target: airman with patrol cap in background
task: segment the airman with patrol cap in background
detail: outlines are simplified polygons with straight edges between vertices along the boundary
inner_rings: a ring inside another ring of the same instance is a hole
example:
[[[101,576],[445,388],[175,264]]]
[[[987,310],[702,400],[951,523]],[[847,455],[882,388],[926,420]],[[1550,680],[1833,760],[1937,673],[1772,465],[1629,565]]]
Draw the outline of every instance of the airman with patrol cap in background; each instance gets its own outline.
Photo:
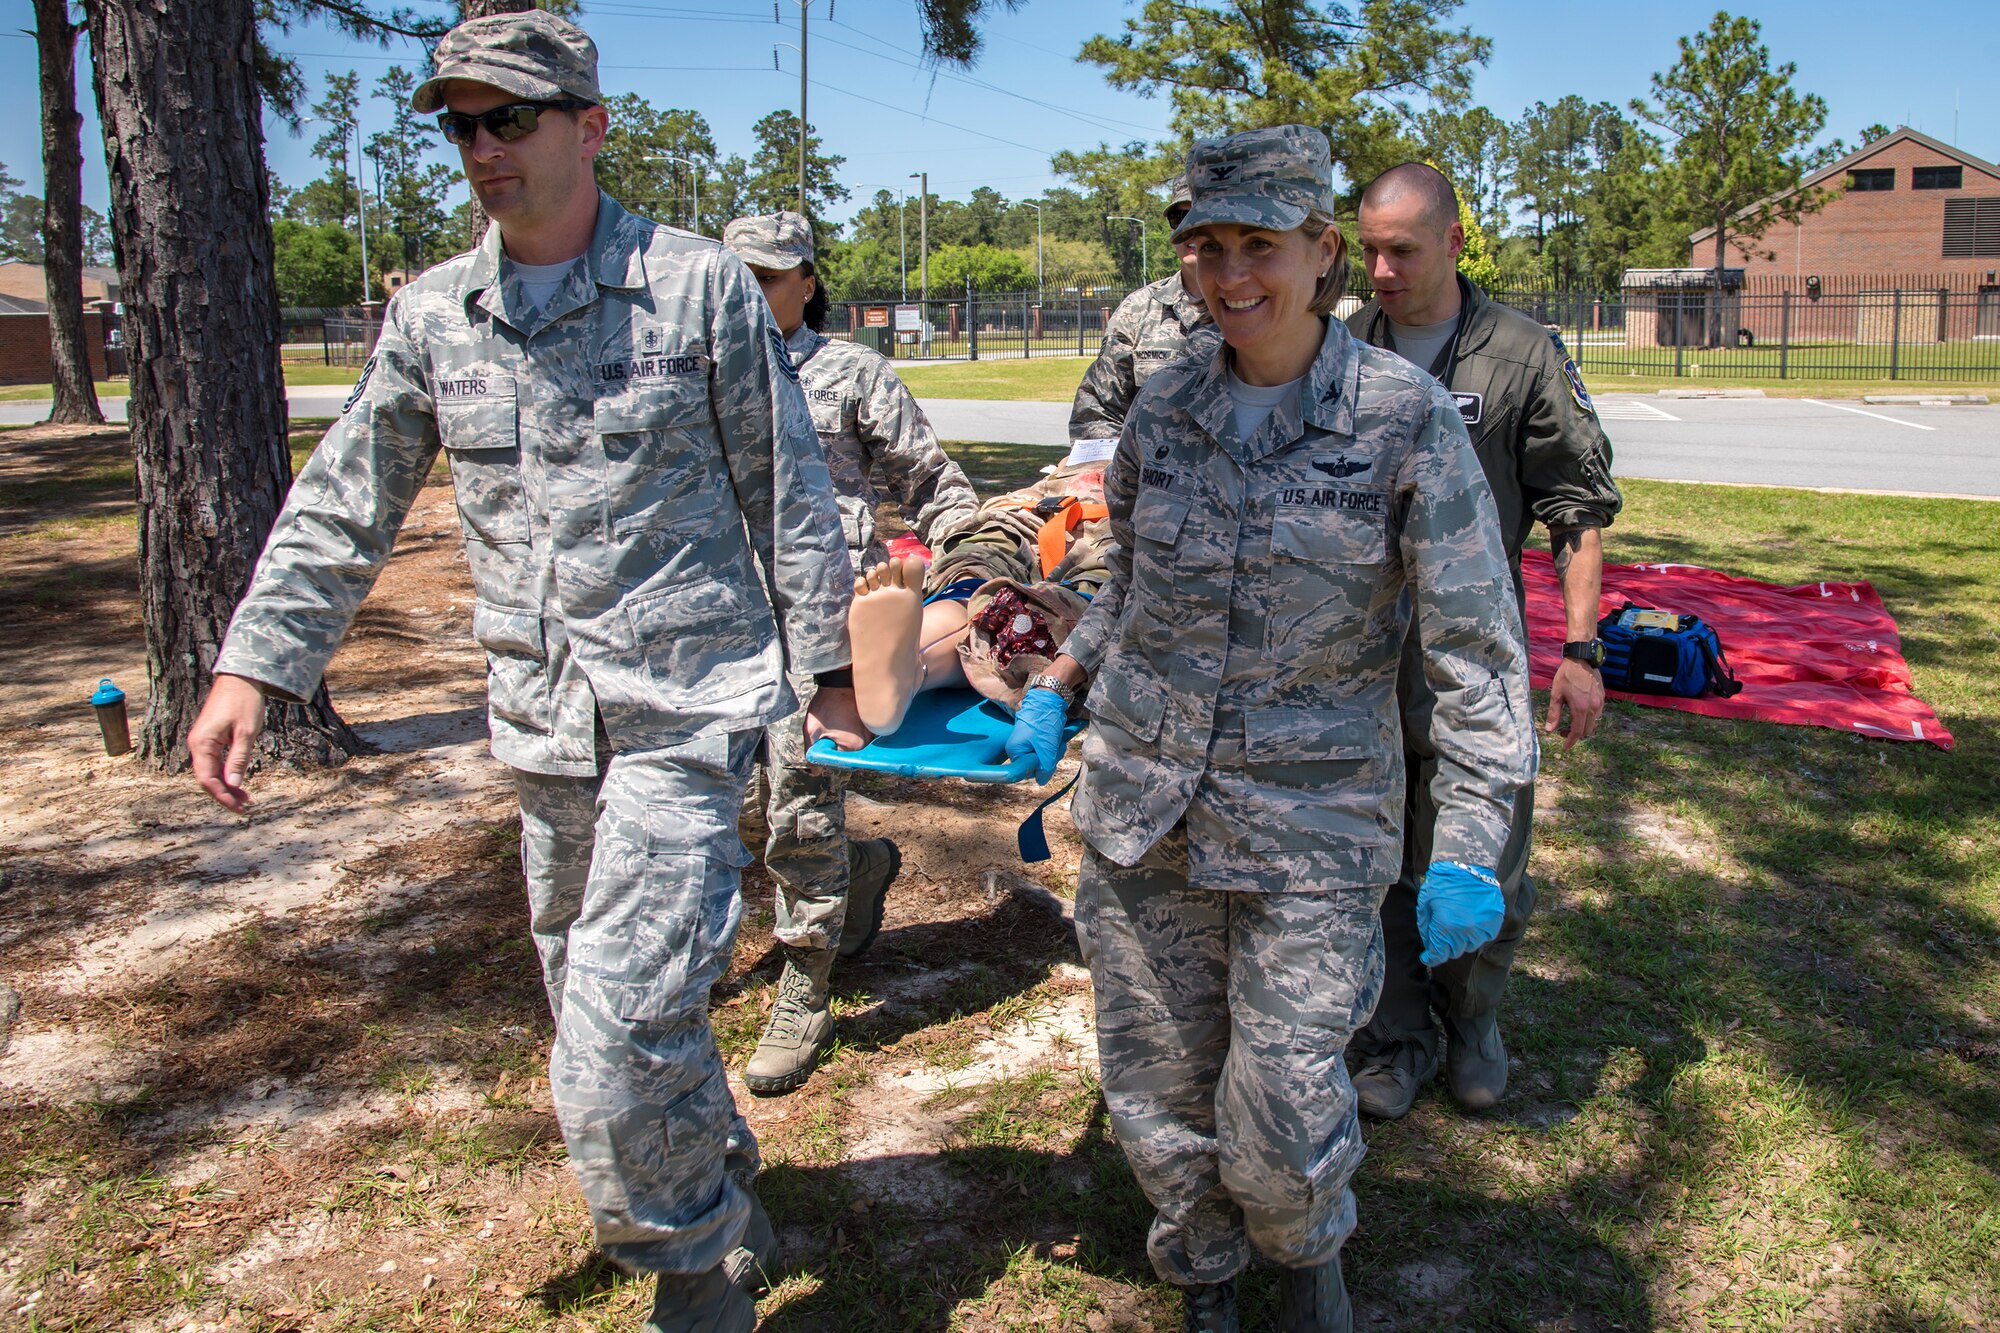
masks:
[[[199,781],[236,811],[267,696],[309,696],[377,575],[441,446],[449,458],[474,590],[473,635],[488,653],[491,748],[516,773],[532,931],[557,1027],[550,1068],[553,1103],[603,1251],[619,1264],[660,1276],[649,1330],[742,1333],[756,1322],[750,1289],[775,1261],[775,1238],[752,1189],[757,1144],[735,1109],[708,1020],[708,990],[729,964],[740,911],[739,803],[764,728],[795,711],[785,669],[808,675],[845,669],[852,572],[831,482],[788,352],[749,271],[721,245],[634,217],[594,187],[591,164],[606,132],[592,40],[568,21],[537,11],[468,20],[445,35],[412,106],[439,117],[492,224],[479,248],[430,269],[391,298],[378,345],[344,411],[292,488],[215,666],[215,684],[189,739]],[[821,688],[806,725],[860,745],[850,691]]]
[[[944,453],[922,409],[881,354],[853,342],[831,339],[821,332],[829,302],[816,274],[810,221],[796,211],[733,219],[723,238],[759,281],[794,361],[838,496],[848,548],[858,573],[880,563],[888,555],[876,532],[877,508],[887,493],[917,538],[937,552],[978,510],[978,498],[961,469]],[[747,1086],[760,1095],[788,1092],[803,1084],[834,1037],[829,978],[836,957],[852,958],[867,948],[882,925],[887,892],[901,865],[900,853],[888,837],[850,842],[846,835],[844,771],[808,766],[802,729],[794,717],[769,728],[764,763],[745,803],[746,841],[759,845],[778,890],[775,933],[788,956],[766,1031],[743,1072]],[[810,700],[812,681],[795,677],[794,691]]]
[[[1425,881],[1426,939],[1442,958],[1477,947],[1502,920],[1489,869],[1505,840],[1514,791],[1533,775],[1534,754],[1522,634],[1490,494],[1455,408],[1434,382],[1329,318],[1344,292],[1347,250],[1333,221],[1328,141],[1308,126],[1280,126],[1195,144],[1186,161],[1194,201],[1175,238],[1196,242],[1199,283],[1221,338],[1157,371],[1136,398],[1103,483],[1112,531],[1111,575],[1019,711],[1008,752],[1035,754],[1045,780],[1059,755],[1065,706],[1088,680],[1082,774],[1072,813],[1084,843],[1075,905],[1080,946],[1093,978],[1101,1077],[1112,1128],[1156,1214],[1147,1245],[1156,1272],[1185,1291],[1187,1330],[1236,1333],[1235,1279],[1258,1249],[1279,1266],[1278,1328],[1291,1333],[1346,1333],[1353,1323],[1338,1256],[1357,1219],[1349,1182],[1365,1151],[1341,1055],[1374,1006],[1381,975],[1380,899],[1401,865],[1402,751],[1396,740],[1396,681],[1410,622],[1420,623],[1439,743],[1437,861]]]
[[[1602,557],[1601,533],[1623,504],[1611,472],[1611,448],[1578,371],[1558,336],[1525,315],[1497,304],[1456,270],[1464,239],[1455,192],[1446,178],[1425,163],[1408,163],[1386,172],[1365,189],[1358,214],[1363,260],[1378,294],[1347,321],[1356,337],[1399,353],[1445,385],[1461,415],[1495,499],[1518,607],[1526,608],[1519,560],[1534,523],[1547,524],[1568,625],[1564,657],[1552,686],[1547,731],[1556,733],[1560,712],[1570,715],[1564,749],[1593,733],[1604,704],[1596,637]],[[1528,868],[1534,790],[1526,785],[1516,795],[1508,839],[1496,868],[1508,909],[1499,936],[1473,953],[1432,968],[1421,963],[1415,899],[1440,816],[1429,786],[1439,761],[1433,739],[1435,697],[1423,673],[1417,626],[1411,628],[1399,690],[1408,776],[1405,853],[1400,876],[1383,905],[1387,960],[1383,999],[1352,1047],[1363,1063],[1353,1078],[1366,1114],[1400,1118],[1438,1068],[1440,1038],[1448,1087],[1460,1103],[1473,1110],[1491,1107],[1506,1089],[1508,1062],[1496,1015],[1513,958],[1536,901]]]
[[[1074,399],[1069,428],[1072,450],[1065,463],[1076,464],[1108,459],[1136,395],[1151,375],[1180,357],[1193,333],[1211,323],[1196,283],[1192,245],[1177,241],[1173,245],[1180,262],[1176,272],[1128,294],[1110,317],[1099,354],[1085,374]],[[1177,226],[1191,205],[1186,179],[1176,178],[1164,215],[1171,226]]]

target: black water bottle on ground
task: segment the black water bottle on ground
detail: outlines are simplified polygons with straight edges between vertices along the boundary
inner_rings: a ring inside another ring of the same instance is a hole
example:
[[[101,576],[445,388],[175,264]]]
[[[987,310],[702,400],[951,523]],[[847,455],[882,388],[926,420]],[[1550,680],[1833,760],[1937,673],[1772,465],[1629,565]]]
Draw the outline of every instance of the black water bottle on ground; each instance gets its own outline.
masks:
[[[131,750],[125,695],[107,678],[102,678],[90,701],[96,713],[107,755],[113,757],[122,756]]]

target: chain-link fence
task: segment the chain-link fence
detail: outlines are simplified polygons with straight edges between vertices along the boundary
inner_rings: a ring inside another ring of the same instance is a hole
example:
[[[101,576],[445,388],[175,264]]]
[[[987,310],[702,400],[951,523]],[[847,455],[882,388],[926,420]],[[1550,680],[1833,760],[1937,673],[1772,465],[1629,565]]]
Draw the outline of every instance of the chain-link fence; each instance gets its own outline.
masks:
[[[1558,289],[1494,291],[1493,298],[1559,333],[1580,368],[1599,377],[2000,381],[2000,284],[1967,276],[1732,280],[1718,289],[1707,272],[1681,269],[1668,278],[1609,292]],[[1095,355],[1111,315],[1133,288],[1110,280],[1076,279],[1027,291],[938,293],[833,302],[825,331],[903,360],[996,359]],[[320,322],[322,360],[329,365],[358,366],[372,354],[382,321],[340,313]],[[1357,272],[1343,315],[1369,293]]]
[[[1670,282],[1606,292],[1554,288],[1494,291],[1491,297],[1559,333],[1579,366],[1598,375],[1624,377],[1909,380],[2000,380],[2000,285],[1954,274],[1939,278],[1895,276],[1830,279],[1735,279],[1717,298],[1711,275],[1689,269]],[[1133,288],[1105,281],[1013,292],[839,301],[829,311],[827,333],[863,342],[897,359],[923,360],[1095,355],[1110,315]],[[1370,294],[1357,270],[1343,314]]]
[[[1003,293],[970,293],[951,298],[938,297],[835,302],[828,311],[827,334],[852,339],[898,359],[983,359],[1094,355],[1101,344],[1111,314],[1132,289],[1123,287],[1096,286]]]
[[[369,318],[349,316],[323,318],[321,325],[321,335],[324,365],[358,367],[371,356],[381,331],[382,321],[379,317]]]
[[[1754,281],[1717,288],[1711,280],[1626,288],[1618,293],[1497,297],[1561,331],[1580,367],[1600,375],[1673,378],[1911,380],[2000,380],[2000,286],[1959,277],[1930,280],[1889,277],[1813,281]]]

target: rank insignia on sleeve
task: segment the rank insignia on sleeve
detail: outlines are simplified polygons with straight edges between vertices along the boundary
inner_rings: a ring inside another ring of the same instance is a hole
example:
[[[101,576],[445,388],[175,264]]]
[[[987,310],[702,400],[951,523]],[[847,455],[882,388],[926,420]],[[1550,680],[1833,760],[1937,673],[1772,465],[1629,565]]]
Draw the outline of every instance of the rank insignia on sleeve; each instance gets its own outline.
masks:
[[[771,348],[771,354],[779,368],[795,384],[799,382],[799,376],[784,338],[774,325],[767,327]]]
[[[354,388],[343,404],[341,411],[343,416],[354,407],[363,395],[376,364],[376,357],[371,355],[365,363]]]

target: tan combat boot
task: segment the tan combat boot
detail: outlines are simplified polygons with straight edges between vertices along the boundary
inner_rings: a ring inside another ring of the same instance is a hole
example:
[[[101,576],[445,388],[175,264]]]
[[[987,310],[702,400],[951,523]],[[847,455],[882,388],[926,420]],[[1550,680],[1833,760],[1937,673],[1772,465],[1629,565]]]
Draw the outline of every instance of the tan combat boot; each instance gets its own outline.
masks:
[[[883,924],[888,889],[900,872],[902,858],[894,842],[885,837],[849,843],[849,886],[842,934],[838,950],[840,958],[847,959],[860,955],[873,943]]]
[[[743,1073],[746,1085],[754,1095],[776,1095],[793,1091],[807,1081],[821,1054],[832,1044],[834,1032],[830,1006],[830,974],[835,958],[835,949],[808,950],[786,946],[787,962],[777,988],[777,997],[765,1032]]]

